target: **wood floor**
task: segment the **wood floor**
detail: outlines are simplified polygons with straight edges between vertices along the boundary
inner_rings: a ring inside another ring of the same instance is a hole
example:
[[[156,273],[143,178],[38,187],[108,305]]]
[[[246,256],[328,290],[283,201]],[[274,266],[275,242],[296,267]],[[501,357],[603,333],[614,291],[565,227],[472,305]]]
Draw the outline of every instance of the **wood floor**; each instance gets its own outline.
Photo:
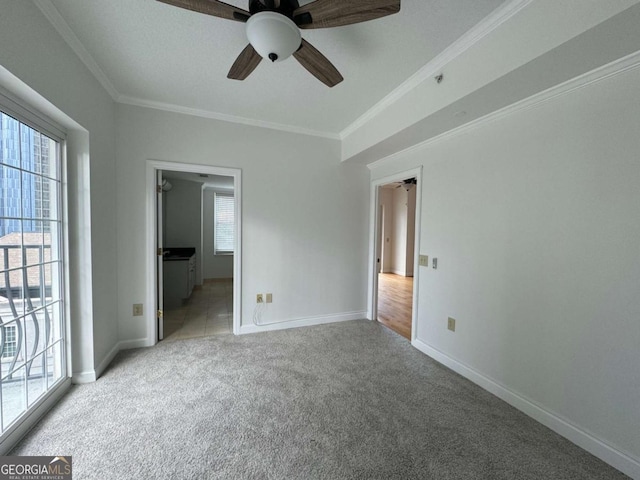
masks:
[[[378,276],[378,321],[382,323],[407,339],[411,340],[412,305],[413,285],[413,277],[405,277],[400,275],[381,273]]]

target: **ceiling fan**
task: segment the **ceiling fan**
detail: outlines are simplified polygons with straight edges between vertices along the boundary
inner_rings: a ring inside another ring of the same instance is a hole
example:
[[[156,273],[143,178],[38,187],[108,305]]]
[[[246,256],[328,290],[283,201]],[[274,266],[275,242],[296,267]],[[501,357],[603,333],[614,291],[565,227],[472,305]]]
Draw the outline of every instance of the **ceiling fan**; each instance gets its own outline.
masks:
[[[328,86],[333,87],[342,81],[343,77],[330,61],[308,42],[301,37],[300,29],[326,28],[346,25],[368,21],[396,13],[400,10],[400,0],[319,0],[300,6],[298,0],[249,0],[249,11],[215,0],[157,0],[163,3],[205,14],[246,23],[246,31],[249,43],[236,59],[227,76],[229,79],[243,80],[253,72],[263,58],[267,58],[274,62],[282,61],[292,55],[306,69],[319,80]]]
[[[403,187],[408,191],[416,185],[417,185],[417,180],[414,176],[413,178],[406,179],[401,182],[397,182],[396,189],[402,187]]]

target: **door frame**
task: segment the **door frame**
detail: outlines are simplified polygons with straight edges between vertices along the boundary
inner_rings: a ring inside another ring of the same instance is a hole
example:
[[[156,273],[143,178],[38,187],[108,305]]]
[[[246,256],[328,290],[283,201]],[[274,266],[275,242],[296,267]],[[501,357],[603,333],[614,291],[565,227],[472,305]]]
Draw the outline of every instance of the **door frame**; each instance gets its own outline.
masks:
[[[156,194],[155,198],[156,202],[156,246],[159,252],[164,250],[164,244],[163,227],[165,220],[163,212],[164,201],[163,179],[163,170],[156,168]],[[159,311],[164,311],[164,300],[163,296],[164,288],[164,276],[163,256],[156,254],[156,306]],[[161,322],[159,315],[156,319],[157,331],[157,340],[160,341],[164,339],[164,317]],[[202,245],[199,247],[202,249]]]
[[[379,201],[379,190],[382,186],[390,183],[402,181],[405,179],[415,177],[417,181],[416,194],[415,227],[413,292],[412,293],[412,317],[411,340],[412,344],[417,338],[418,298],[419,274],[419,257],[420,247],[422,192],[422,166],[378,179],[371,180],[370,191],[370,213],[368,287],[367,318],[377,321],[378,287],[377,260],[377,254],[380,240],[379,235],[379,212],[380,206]]]
[[[157,303],[157,290],[156,285],[158,273],[156,243],[157,230],[156,209],[156,176],[158,170],[166,170],[193,173],[228,176],[234,178],[235,246],[233,268],[233,332],[236,336],[240,333],[241,315],[241,297],[242,222],[242,209],[241,170],[234,168],[148,159],[146,163],[146,238],[144,255],[146,259],[146,306],[146,346],[152,346],[157,343],[158,327],[156,307]]]

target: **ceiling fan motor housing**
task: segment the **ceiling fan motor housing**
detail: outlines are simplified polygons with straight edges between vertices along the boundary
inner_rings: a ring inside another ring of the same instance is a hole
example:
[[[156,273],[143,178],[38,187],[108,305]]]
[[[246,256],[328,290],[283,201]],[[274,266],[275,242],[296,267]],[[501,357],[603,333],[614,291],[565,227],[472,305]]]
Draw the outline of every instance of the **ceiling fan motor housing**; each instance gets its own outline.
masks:
[[[252,15],[264,11],[276,11],[285,15],[291,19],[295,10],[299,8],[299,4],[298,0],[249,0],[249,11]]]
[[[283,14],[272,11],[263,11],[252,15],[248,20],[246,24],[246,34],[249,42],[261,57],[270,59],[273,62],[281,61],[292,55],[301,46],[301,36],[300,31],[296,24],[289,18]]]
[[[227,74],[228,79],[245,80],[256,68],[263,58],[279,63],[292,55],[308,71],[320,81],[331,88],[343,81],[343,77],[333,64],[312,45],[301,37],[300,29],[329,28],[359,23],[399,13],[401,0],[305,0],[305,4],[301,7],[298,0],[248,0],[248,11],[219,0],[156,0],[164,3],[185,9],[230,20],[246,23],[246,33],[249,43],[238,56]]]

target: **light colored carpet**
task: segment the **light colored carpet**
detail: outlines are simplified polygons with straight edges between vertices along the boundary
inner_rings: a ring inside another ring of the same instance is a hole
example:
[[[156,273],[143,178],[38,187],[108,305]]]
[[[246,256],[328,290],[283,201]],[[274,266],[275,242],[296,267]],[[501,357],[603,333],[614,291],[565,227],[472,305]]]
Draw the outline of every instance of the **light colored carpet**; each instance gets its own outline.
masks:
[[[380,324],[364,320],[330,325],[236,337],[228,335],[160,343],[156,348],[122,351],[101,379],[92,384],[75,387],[14,450],[12,455],[73,455],[75,479],[470,479],[606,479],[626,477],[584,451],[411,347],[407,341]]]

